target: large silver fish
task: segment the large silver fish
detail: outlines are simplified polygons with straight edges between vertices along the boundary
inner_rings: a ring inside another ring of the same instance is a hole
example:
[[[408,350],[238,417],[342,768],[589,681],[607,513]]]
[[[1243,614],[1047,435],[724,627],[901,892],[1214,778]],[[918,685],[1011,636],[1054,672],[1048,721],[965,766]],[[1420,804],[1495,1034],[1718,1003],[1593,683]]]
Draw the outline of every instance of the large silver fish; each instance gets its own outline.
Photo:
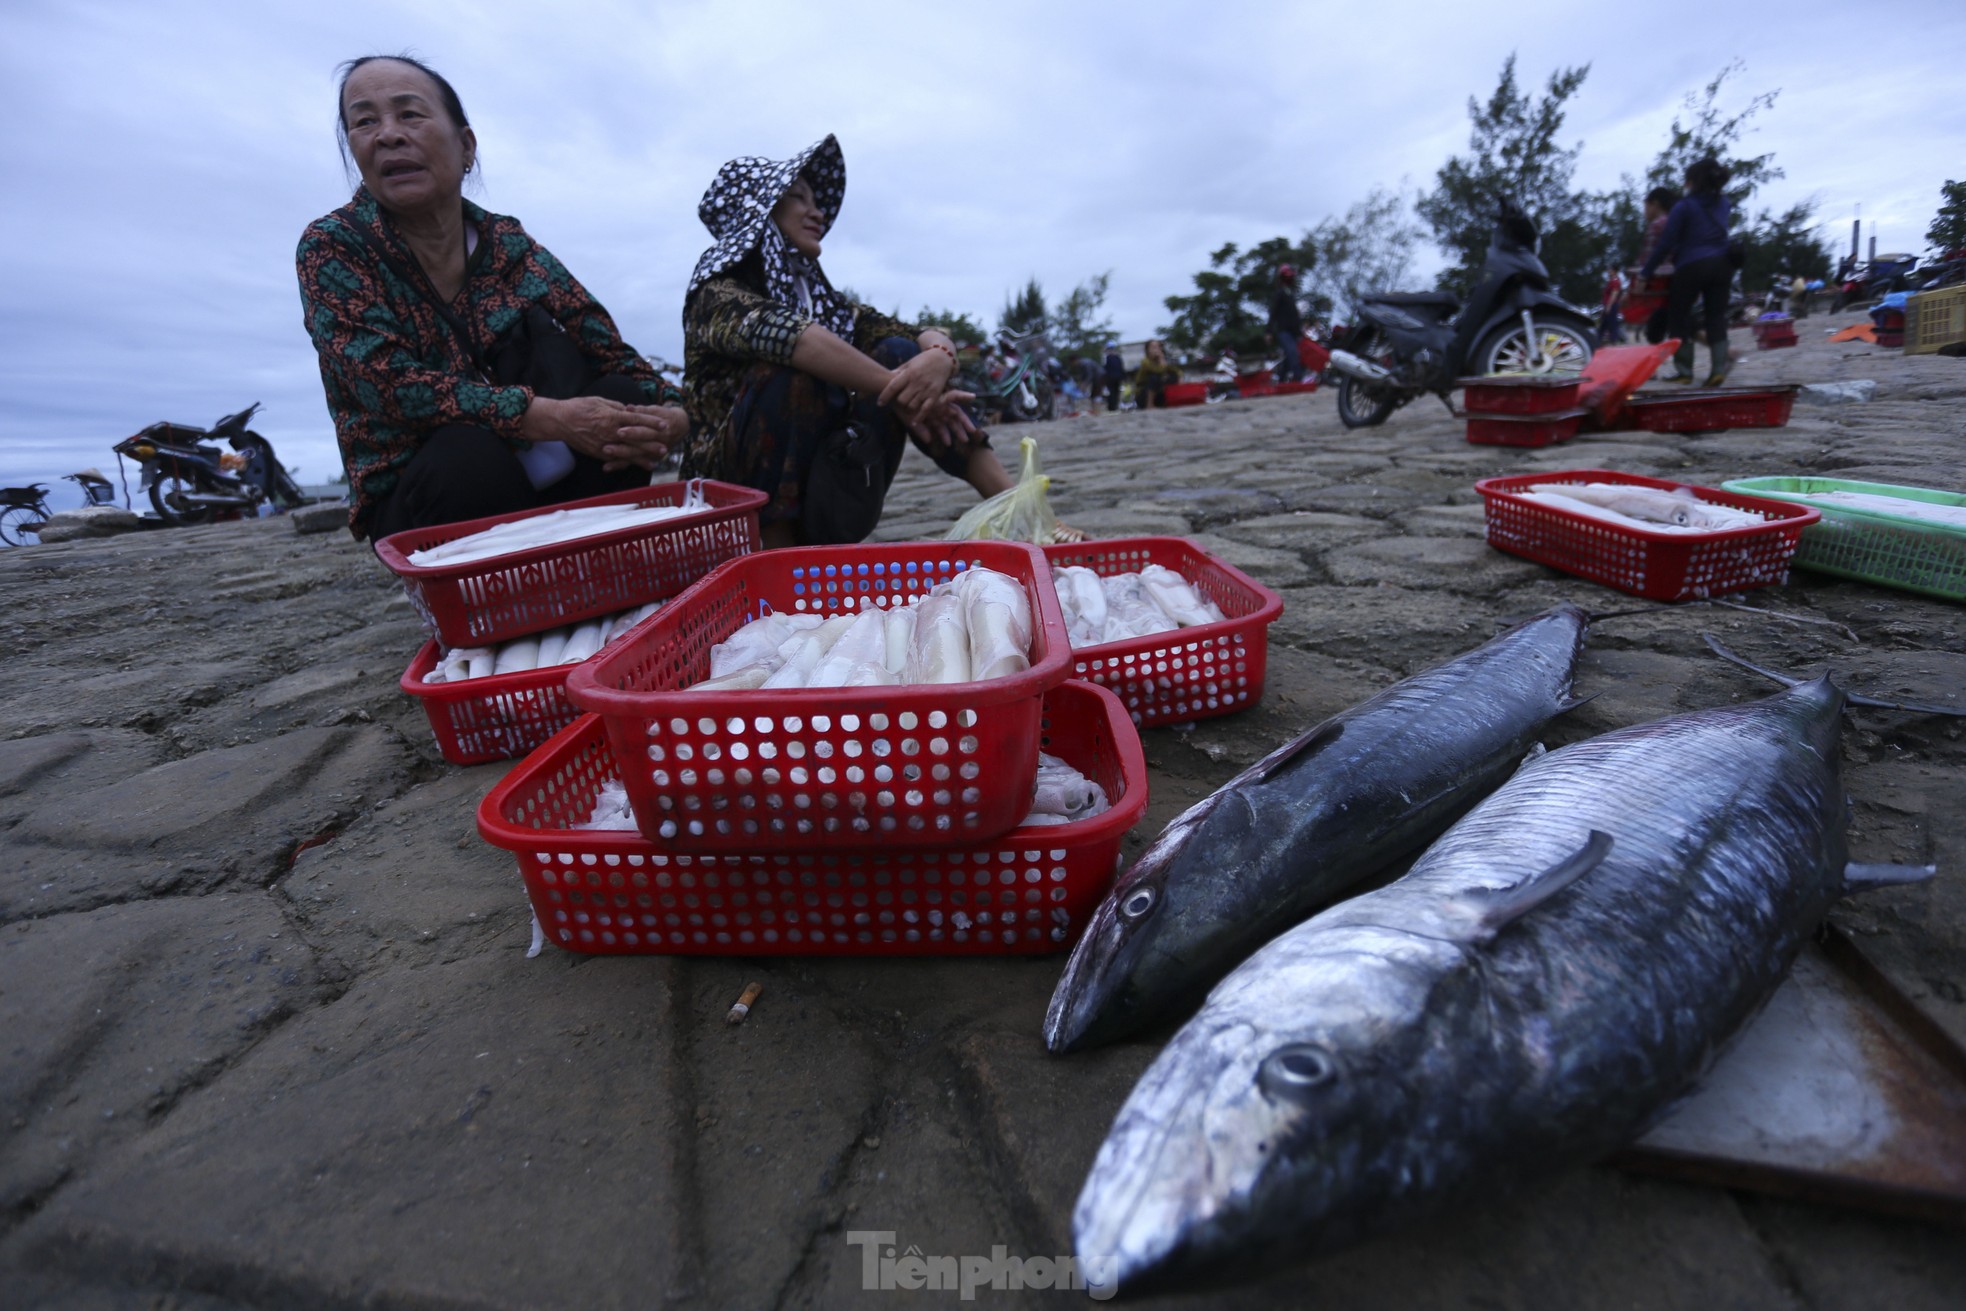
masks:
[[[1101,1148],[1077,1203],[1073,1226],[1081,1260],[1104,1260],[1124,1293],[1235,1264],[1237,1272],[1339,1246],[1522,1179],[1591,1161],[1636,1137],[1679,1096],[1770,994],[1834,898],[1857,888],[1930,876],[1930,869],[1845,865],[1846,802],[1838,774],[1839,691],[1821,679],[1754,703],[1682,715],[1588,739],[1535,760],[1452,828],[1399,881],[1331,908],[1268,944],[1222,982],[1137,1083]]]
[[[1115,884],[1074,948],[1048,1009],[1043,1032],[1049,1049],[1064,1052],[1117,1039],[1151,1023],[1176,1018],[1249,953],[1362,880],[1425,845],[1511,773],[1549,720],[1574,706],[1569,693],[1588,622],[1585,611],[1565,603],[1526,621],[1475,650],[1398,683],[1283,746],[1177,817]]]

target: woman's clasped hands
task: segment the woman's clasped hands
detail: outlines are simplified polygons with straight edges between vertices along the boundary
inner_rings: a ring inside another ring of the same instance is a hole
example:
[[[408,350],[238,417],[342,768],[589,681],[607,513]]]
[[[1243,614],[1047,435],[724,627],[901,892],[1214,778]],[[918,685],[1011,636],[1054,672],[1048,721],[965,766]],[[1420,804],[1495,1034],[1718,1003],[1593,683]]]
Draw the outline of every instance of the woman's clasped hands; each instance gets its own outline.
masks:
[[[627,405],[600,397],[579,397],[561,400],[535,396],[521,421],[521,435],[532,441],[561,441],[574,450],[603,461],[606,472],[631,467],[652,468],[667,457],[669,450],[687,436],[689,424],[686,412],[677,406]]]
[[[928,348],[893,370],[890,379],[877,397],[879,405],[892,407],[907,428],[921,438],[950,447],[967,443],[976,431],[974,424],[961,406],[976,399],[972,393],[951,388],[956,369],[953,355],[943,349]]]

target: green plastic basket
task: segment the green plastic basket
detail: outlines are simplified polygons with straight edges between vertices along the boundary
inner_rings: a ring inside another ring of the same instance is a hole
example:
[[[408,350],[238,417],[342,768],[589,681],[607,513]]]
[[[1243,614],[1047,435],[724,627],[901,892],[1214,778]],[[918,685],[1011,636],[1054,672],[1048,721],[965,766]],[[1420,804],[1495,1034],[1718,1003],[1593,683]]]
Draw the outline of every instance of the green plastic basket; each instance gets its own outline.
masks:
[[[1966,531],[1905,516],[1825,505],[1802,499],[1810,495],[1837,491],[1860,492],[1946,506],[1966,506],[1966,494],[1922,488],[1825,478],[1783,476],[1740,479],[1723,483],[1726,490],[1807,504],[1821,512],[1821,520],[1803,531],[1793,565],[1956,601],[1966,600]]]

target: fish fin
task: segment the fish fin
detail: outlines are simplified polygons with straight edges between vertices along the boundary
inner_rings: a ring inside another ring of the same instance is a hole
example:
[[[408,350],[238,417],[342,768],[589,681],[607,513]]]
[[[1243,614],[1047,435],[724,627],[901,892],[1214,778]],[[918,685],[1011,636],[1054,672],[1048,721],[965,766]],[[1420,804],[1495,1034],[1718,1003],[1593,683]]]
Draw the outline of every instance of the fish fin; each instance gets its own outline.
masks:
[[[1246,781],[1255,782],[1268,781],[1284,767],[1308,758],[1340,738],[1345,728],[1343,720],[1332,720],[1318,726],[1269,756],[1252,768]]]
[[[1559,703],[1555,713],[1559,715],[1567,713],[1587,704],[1601,696],[1603,692],[1595,692],[1585,696],[1571,698]]]
[[[1883,887],[1924,882],[1936,876],[1936,865],[1914,865],[1852,862],[1845,865],[1843,873],[1843,894],[1848,895]]]
[[[1611,851],[1614,841],[1611,835],[1593,829],[1583,846],[1572,855],[1512,887],[1481,890],[1467,895],[1477,902],[1477,934],[1485,940],[1537,907],[1601,864]]]
[[[1539,741],[1534,742],[1517,764],[1518,769],[1549,753],[1546,744]]]

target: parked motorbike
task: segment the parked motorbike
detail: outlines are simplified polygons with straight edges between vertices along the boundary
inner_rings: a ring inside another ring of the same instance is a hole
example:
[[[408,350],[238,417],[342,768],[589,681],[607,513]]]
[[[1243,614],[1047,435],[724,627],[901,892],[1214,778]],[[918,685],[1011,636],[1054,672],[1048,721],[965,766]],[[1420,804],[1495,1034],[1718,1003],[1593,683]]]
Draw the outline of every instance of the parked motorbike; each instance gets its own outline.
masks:
[[[974,393],[987,420],[1010,423],[1052,419],[1056,417],[1056,391],[1044,367],[1050,356],[1049,343],[1041,333],[1017,339],[1004,339],[994,360],[986,360],[979,370],[971,370],[958,382],[959,388]]]
[[[201,523],[224,511],[253,512],[266,503],[281,511],[303,505],[305,496],[274,454],[270,441],[245,426],[261,406],[257,402],[243,411],[220,418],[209,430],[165,422],[154,423],[114,446],[116,455],[134,459],[141,465],[141,482],[158,516],[173,527]],[[223,439],[235,454],[226,454],[210,443]]]
[[[1386,293],[1371,295],[1357,309],[1357,321],[1333,347],[1329,368],[1341,374],[1336,406],[1342,423],[1353,428],[1381,424],[1399,407],[1429,392],[1446,399],[1458,377],[1503,372],[1544,374],[1580,372],[1598,347],[1591,315],[1552,292],[1548,271],[1537,255],[1537,227],[1512,199],[1502,198],[1480,284],[1465,304],[1450,292]]]

